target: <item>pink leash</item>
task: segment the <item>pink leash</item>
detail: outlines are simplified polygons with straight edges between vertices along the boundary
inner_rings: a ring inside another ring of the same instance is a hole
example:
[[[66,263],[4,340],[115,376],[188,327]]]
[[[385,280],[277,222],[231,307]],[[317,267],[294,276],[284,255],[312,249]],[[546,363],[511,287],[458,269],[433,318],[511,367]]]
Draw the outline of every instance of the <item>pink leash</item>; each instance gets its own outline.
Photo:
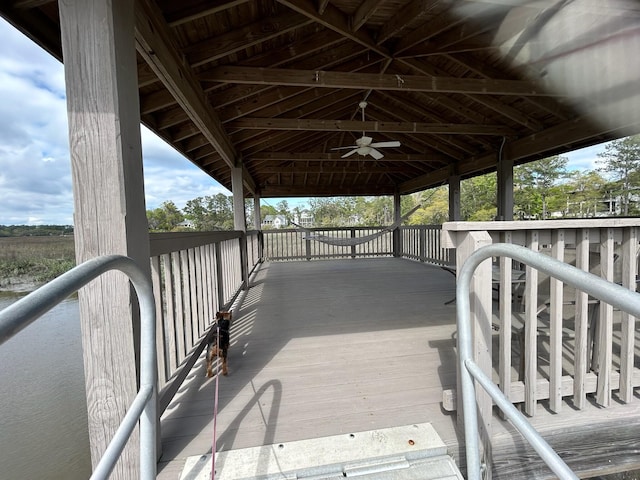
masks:
[[[213,424],[213,430],[212,453],[212,461],[211,480],[215,480],[215,467],[216,445],[216,430],[217,424],[218,402],[219,369],[219,355],[216,358],[216,365],[215,388],[214,401]],[[218,324],[216,333],[217,337],[217,345],[220,345],[220,329]]]

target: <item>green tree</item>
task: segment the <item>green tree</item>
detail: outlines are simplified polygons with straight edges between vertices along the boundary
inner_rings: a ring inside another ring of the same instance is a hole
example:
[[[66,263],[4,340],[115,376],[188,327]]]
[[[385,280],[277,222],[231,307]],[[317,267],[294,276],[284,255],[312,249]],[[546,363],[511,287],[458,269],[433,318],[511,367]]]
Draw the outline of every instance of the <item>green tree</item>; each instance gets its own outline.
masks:
[[[286,200],[282,200],[276,204],[277,215],[278,214],[284,216],[289,224],[293,219],[293,215],[291,211],[290,213],[288,201]]]
[[[321,227],[340,227],[353,224],[357,213],[355,208],[358,202],[355,197],[337,197],[333,198],[309,198],[309,208],[314,218],[314,225]]]
[[[609,174],[611,178],[615,183],[615,189],[614,194],[619,194],[621,198],[621,213],[628,216],[630,212],[630,195],[633,185],[632,181],[640,175],[640,135],[636,135],[613,141],[606,145],[604,152],[597,154],[601,158],[597,162],[600,166],[598,171]]]
[[[461,215],[464,220],[473,221],[484,221],[493,220],[497,213],[497,202],[496,198],[497,178],[495,172],[466,179],[461,182]]]
[[[444,186],[438,187],[434,190],[422,192],[415,198],[416,202],[423,205],[417,211],[408,218],[407,223],[410,225],[430,225],[441,224],[449,220],[449,210],[448,187]]]
[[[582,218],[594,216],[597,210],[597,205],[606,197],[609,183],[601,174],[596,171],[574,171],[569,174],[568,179],[564,186],[564,194],[566,201],[566,205],[565,216],[572,217]]]
[[[200,231],[219,230],[233,230],[234,226],[233,203],[232,197],[221,193],[211,196],[201,197],[188,201],[184,208],[185,216],[194,223],[195,229]]]
[[[514,168],[514,200],[517,206],[516,210],[523,212],[527,218],[538,217],[545,220],[548,216],[549,198],[558,181],[567,176],[566,166],[568,161],[567,157],[553,156],[544,159],[520,165]]]
[[[173,231],[179,226],[177,225],[185,219],[183,214],[172,201],[164,201],[160,207],[152,210],[147,210],[147,217],[150,231]]]

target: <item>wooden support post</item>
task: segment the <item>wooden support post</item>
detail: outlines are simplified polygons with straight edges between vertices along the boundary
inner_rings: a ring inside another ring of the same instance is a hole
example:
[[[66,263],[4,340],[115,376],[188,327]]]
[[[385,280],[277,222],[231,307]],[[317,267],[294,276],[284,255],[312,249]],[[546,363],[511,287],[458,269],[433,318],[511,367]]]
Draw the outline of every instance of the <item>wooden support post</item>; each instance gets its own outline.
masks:
[[[527,265],[526,270],[525,301],[525,316],[524,349],[520,356],[524,358],[524,369],[525,401],[524,410],[527,415],[534,416],[537,404],[537,325],[538,293],[538,270]],[[527,237],[527,247],[531,250],[535,252],[539,251],[539,231],[529,231]]]
[[[550,407],[553,412],[560,413],[562,402],[562,355],[563,289],[563,283],[554,277],[550,278],[550,303],[551,301],[550,319]],[[561,229],[552,231],[552,257],[564,263],[565,237],[564,230]]]
[[[503,158],[499,158],[497,169],[497,220],[504,221],[509,221],[513,220],[514,201],[513,186],[513,160]]]
[[[479,265],[475,272],[470,285],[470,319],[472,328],[474,361],[491,379],[492,373],[492,327],[491,323],[492,311],[492,271],[491,260],[487,259]],[[476,399],[478,407],[478,417],[481,452],[481,460],[488,466],[487,476],[483,477],[491,479],[491,429],[493,402],[491,398],[479,385],[476,390]],[[462,238],[457,242],[456,257],[456,263],[459,271],[468,257],[474,252],[484,246],[493,243],[487,231],[472,231],[470,232],[461,232]],[[462,395],[460,389],[460,373],[458,370],[458,420],[458,424],[462,427]]]
[[[575,332],[575,358],[574,391],[574,405],[579,409],[584,409],[586,398],[585,383],[586,375],[590,368],[591,364],[588,354],[589,350],[588,342],[589,316],[588,294],[577,289],[576,295]],[[576,267],[588,272],[589,270],[589,229],[584,228],[577,231],[576,236]]]
[[[612,349],[613,327],[613,306],[600,301],[597,335],[597,341],[595,345],[597,362],[596,370],[598,375],[596,398],[597,404],[607,407],[611,405],[611,391]],[[614,228],[604,228],[600,230],[600,255],[601,277],[609,281],[613,281],[614,241]]]
[[[400,257],[402,254],[402,239],[400,227],[398,227],[392,232],[393,238],[393,257]],[[393,200],[394,206],[394,223],[399,221],[401,218],[401,196],[398,190],[394,194]]]
[[[258,251],[257,253],[259,261],[262,261],[264,257],[264,238],[261,229],[261,207],[260,196],[257,190],[254,194],[254,229],[258,231]]]
[[[254,229],[257,230],[261,230],[261,201],[260,196],[258,193],[254,193],[254,203],[253,207],[254,211]]]
[[[451,175],[448,180],[449,186],[449,221],[460,221],[461,219],[460,187],[460,175]]]
[[[237,166],[232,169],[233,211],[234,209],[234,229],[244,233],[239,240],[240,244],[240,251],[241,273],[243,285],[242,289],[248,289],[248,260],[246,234],[246,221],[244,200],[243,187],[243,172],[241,166]]]
[[[150,275],[149,243],[144,196],[134,28],[134,3],[126,0],[65,0],[58,2],[66,83],[72,175],[74,188],[76,258],[78,263],[105,254],[122,254],[131,257]],[[91,456],[93,466],[97,464],[136,393],[136,348],[139,332],[135,297],[126,276],[113,272],[102,276],[79,292],[79,305],[82,329]],[[134,432],[110,478],[136,478],[139,470],[138,434]]]
[[[501,321],[499,335],[500,339],[499,362],[499,385],[501,390],[507,399],[511,399],[511,389],[512,351],[511,347],[512,341],[512,310],[513,306],[512,277],[512,266],[513,262],[511,258],[502,256],[500,259],[500,282],[499,313]],[[502,243],[513,243],[512,232],[508,231],[503,234]]]
[[[633,388],[632,377],[634,368],[635,342],[635,327],[636,323],[635,318],[626,312],[622,312],[621,339],[621,348],[620,387],[620,398],[627,403],[631,402],[633,395]],[[626,227],[623,233],[622,258],[622,285],[634,292],[636,289],[637,261],[638,238],[636,227]]]

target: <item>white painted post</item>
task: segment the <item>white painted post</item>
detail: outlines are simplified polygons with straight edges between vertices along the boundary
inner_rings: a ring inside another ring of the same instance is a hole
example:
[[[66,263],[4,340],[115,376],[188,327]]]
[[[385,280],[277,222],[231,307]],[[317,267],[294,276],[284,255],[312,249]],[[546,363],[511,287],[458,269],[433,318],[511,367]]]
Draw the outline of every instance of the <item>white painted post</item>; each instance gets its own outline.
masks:
[[[149,240],[145,210],[134,28],[134,3],[127,0],[60,0],[59,4],[61,36],[65,70],[72,174],[74,189],[76,259],[80,262],[105,254],[122,254],[131,257],[150,274]],[[126,276],[114,272],[102,276],[80,291],[79,299],[84,355],[91,458],[95,467],[134,397],[136,390],[136,355],[134,350],[139,334],[134,295]],[[128,479],[138,477],[138,433],[134,432],[110,478]]]

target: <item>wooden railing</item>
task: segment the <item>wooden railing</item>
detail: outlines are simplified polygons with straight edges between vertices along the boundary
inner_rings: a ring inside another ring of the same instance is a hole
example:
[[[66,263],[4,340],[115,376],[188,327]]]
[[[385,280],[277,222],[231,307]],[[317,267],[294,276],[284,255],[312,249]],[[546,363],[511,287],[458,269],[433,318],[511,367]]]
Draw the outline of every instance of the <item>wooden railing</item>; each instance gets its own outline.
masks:
[[[305,239],[307,232],[296,229],[263,230],[264,240],[264,252],[265,260],[274,261],[309,260],[385,256],[393,256],[392,232],[388,232],[370,241],[356,245],[344,246],[337,246],[313,240]],[[344,239],[363,237],[380,231],[380,227],[346,227],[344,228],[318,228],[310,229],[314,234],[323,235]]]
[[[595,394],[596,403],[604,407],[610,406],[614,391],[621,402],[632,401],[634,387],[640,386],[640,371],[633,365],[638,346],[635,342],[635,319],[626,313],[614,312],[611,306],[565,286],[560,281],[540,274],[534,269],[513,263],[510,258],[501,258],[492,264],[488,261],[479,266],[472,281],[470,297],[475,360],[489,376],[494,378],[507,397],[514,403],[523,403],[524,412],[534,416],[538,402],[548,400],[550,410],[557,413],[566,408],[565,399],[572,398],[574,408],[583,409],[589,394]],[[523,245],[633,290],[637,282],[640,219],[582,220],[517,222],[451,222],[443,225],[443,245],[456,249],[456,264],[460,267],[471,253],[485,245],[500,242]],[[484,393],[478,392],[478,404],[485,431],[491,432],[492,402]],[[443,403],[446,409],[456,409],[456,391],[445,392]],[[492,352],[492,335],[497,334],[498,352]],[[516,353],[516,362],[512,362],[512,352]]]
[[[295,229],[266,230],[263,232],[264,238],[264,252],[265,260],[272,261],[286,261],[349,258],[366,258],[397,255],[414,260],[439,265],[452,265],[452,250],[441,247],[440,235],[441,225],[427,225],[425,226],[403,226],[398,229],[399,235],[395,246],[393,232],[387,232],[374,239],[360,244],[345,246],[336,246],[305,238],[308,233]],[[350,227],[348,228],[322,228],[310,229],[315,234],[344,239],[358,238],[373,234],[380,231],[380,227]]]
[[[448,248],[444,248],[441,243],[441,225],[422,225],[418,226],[403,226],[399,228],[401,235],[401,256],[410,259],[441,266],[450,266],[455,264],[455,250]]]
[[[158,380],[160,395],[160,414],[166,406],[181,382],[184,376],[204,347],[203,341],[217,311],[230,304],[243,286],[247,268],[252,269],[260,260],[260,239],[258,231],[245,234],[237,231],[219,232],[151,234],[150,240],[152,280],[156,305],[158,359]],[[242,251],[245,246],[248,265],[242,266]]]

